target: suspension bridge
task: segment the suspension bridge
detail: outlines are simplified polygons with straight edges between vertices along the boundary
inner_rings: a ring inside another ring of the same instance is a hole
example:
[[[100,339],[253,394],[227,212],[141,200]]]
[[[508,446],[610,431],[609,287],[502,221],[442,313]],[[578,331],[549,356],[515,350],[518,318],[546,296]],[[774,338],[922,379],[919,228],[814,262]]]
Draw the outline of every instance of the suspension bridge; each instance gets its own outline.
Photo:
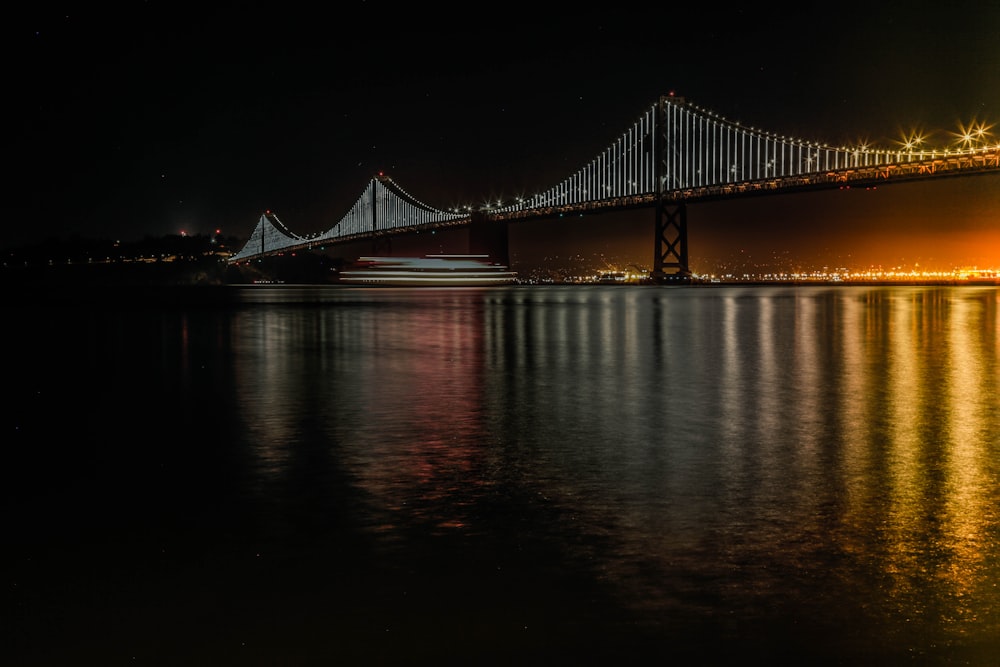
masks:
[[[375,243],[392,236],[451,227],[468,227],[470,251],[487,254],[499,263],[508,264],[507,227],[511,222],[558,217],[562,215],[645,208],[654,210],[655,242],[651,279],[662,283],[689,279],[687,205],[712,200],[890,183],[973,174],[1000,173],[1000,141],[993,141],[984,126],[969,129],[956,146],[931,149],[915,138],[892,148],[865,145],[839,148],[780,136],[732,121],[669,94],[646,109],[635,122],[586,165],[546,191],[511,202],[461,212],[441,210],[419,200],[382,173],[372,178],[349,211],[326,231],[307,236],[295,234],[270,212],[263,213],[245,245],[228,260],[232,263],[368,239]]]

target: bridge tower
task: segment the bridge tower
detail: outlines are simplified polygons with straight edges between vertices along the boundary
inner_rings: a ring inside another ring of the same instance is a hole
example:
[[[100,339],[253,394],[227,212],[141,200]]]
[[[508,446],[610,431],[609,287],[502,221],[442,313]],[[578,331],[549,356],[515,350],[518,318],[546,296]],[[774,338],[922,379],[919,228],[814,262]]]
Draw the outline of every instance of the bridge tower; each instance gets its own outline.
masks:
[[[378,206],[374,204],[371,208],[371,237],[372,247],[371,252],[372,256],[391,256],[392,248],[391,236],[388,234],[378,234]],[[375,199],[374,193],[372,198]]]
[[[654,165],[657,188],[657,199],[655,209],[655,251],[651,280],[660,283],[685,283],[690,281],[691,275],[688,262],[687,233],[687,214],[686,205],[683,201],[668,205],[665,201],[668,177],[668,154],[671,149],[668,137],[667,97],[661,96],[658,103],[656,118],[657,132],[654,140],[658,143],[658,152]],[[675,99],[671,104],[677,104]]]
[[[371,212],[371,256],[390,256],[392,244],[390,234],[378,234],[378,222],[379,199],[380,195],[379,190],[375,185],[376,180],[385,185],[389,183],[389,179],[380,172],[372,181],[370,186],[371,198],[370,204]]]
[[[692,275],[689,269],[687,245],[687,210],[684,202],[668,206],[664,201],[661,193],[656,204],[654,268],[651,277],[656,282],[688,282]],[[674,269],[668,273],[667,269]]]

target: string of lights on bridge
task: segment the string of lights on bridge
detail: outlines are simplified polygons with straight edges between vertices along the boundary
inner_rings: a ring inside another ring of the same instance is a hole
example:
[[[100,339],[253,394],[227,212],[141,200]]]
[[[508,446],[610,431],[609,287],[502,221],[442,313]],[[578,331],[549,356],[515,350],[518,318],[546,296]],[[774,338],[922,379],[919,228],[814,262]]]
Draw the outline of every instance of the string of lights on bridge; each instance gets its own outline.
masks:
[[[865,156],[873,156],[876,164],[883,157],[895,162],[922,161],[988,152],[1000,152],[1000,137],[994,137],[991,131],[995,125],[976,120],[958,124],[958,131],[937,131],[952,137],[951,146],[930,146],[928,142],[935,133],[929,132],[911,131],[898,141],[898,148],[876,147],[867,140],[861,140],[856,144],[836,147],[817,141],[808,141],[768,131],[752,126],[745,126],[739,121],[733,121],[714,111],[688,102],[687,107],[718,123],[729,125],[769,140],[814,150],[834,150],[854,156],[859,164],[865,163]],[[467,205],[450,209],[454,213],[470,213],[474,211],[495,211],[520,207],[539,199],[541,194],[533,197],[517,196],[510,200],[485,201],[479,206]],[[814,153],[810,160],[817,160],[820,154]],[[773,161],[765,166],[773,167]],[[580,194],[588,194],[582,190]]]

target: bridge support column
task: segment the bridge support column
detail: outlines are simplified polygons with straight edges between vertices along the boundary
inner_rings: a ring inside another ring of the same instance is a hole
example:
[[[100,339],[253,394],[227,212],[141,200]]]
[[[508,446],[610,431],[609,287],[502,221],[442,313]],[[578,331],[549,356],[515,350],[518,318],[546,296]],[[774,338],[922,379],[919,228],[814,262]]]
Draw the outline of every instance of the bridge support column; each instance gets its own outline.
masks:
[[[666,205],[661,198],[656,207],[655,236],[655,254],[651,279],[658,283],[689,283],[691,278],[688,262],[686,205],[682,203],[670,206]]]
[[[487,221],[481,213],[473,213],[470,221],[468,241],[469,253],[474,254],[483,254],[488,255],[491,262],[510,267],[508,231],[508,222]]]

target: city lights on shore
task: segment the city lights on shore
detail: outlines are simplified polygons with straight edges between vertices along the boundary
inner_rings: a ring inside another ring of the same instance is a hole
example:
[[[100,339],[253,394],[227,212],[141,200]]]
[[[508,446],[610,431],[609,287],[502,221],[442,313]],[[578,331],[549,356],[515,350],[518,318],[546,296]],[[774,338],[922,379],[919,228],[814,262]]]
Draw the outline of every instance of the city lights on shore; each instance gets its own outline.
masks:
[[[1000,268],[983,269],[968,267],[944,271],[931,271],[897,268],[888,269],[874,268],[855,270],[844,268],[807,271],[749,273],[743,272],[697,275],[695,279],[712,282],[759,282],[806,283],[810,282],[825,283],[952,283],[995,282],[1000,281]]]
[[[936,271],[909,269],[898,267],[886,269],[873,267],[865,269],[829,268],[801,271],[759,271],[721,270],[710,273],[693,273],[690,281],[694,283],[718,283],[831,284],[1000,284],[1000,268],[983,269],[976,267],[967,267]],[[520,282],[537,283],[588,284],[641,284],[650,282],[650,270],[633,265],[629,268],[621,269],[613,266],[598,270],[554,271],[525,271]]]

